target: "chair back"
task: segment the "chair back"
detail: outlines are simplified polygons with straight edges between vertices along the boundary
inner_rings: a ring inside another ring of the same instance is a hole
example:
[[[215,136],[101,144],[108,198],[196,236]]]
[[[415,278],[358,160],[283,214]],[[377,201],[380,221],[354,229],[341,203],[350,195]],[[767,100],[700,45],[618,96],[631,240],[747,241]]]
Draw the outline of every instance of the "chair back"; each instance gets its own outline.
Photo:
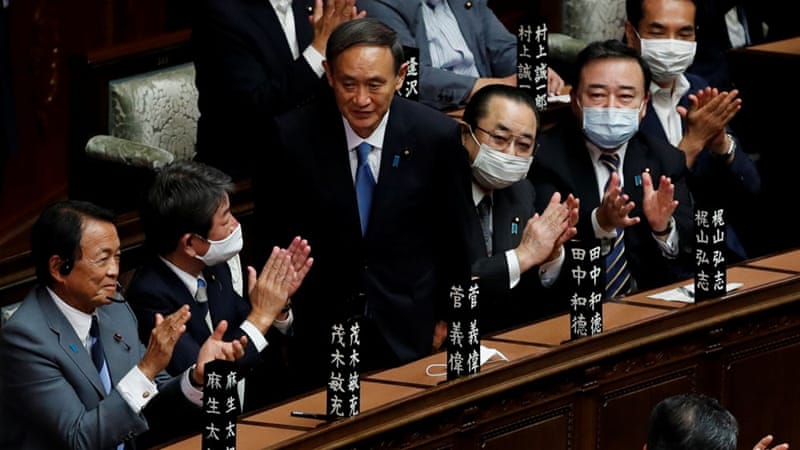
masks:
[[[109,88],[108,132],[112,136],[166,150],[172,154],[176,160],[191,159],[195,156],[196,129],[199,112],[197,105],[198,94],[194,82],[195,73],[194,64],[190,62],[110,81]]]

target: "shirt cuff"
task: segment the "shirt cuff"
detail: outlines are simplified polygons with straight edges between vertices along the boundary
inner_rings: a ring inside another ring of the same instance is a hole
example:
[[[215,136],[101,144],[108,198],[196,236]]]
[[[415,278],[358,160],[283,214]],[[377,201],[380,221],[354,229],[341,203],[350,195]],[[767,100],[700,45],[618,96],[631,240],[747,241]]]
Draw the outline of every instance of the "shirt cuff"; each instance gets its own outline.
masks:
[[[321,54],[310,44],[303,52],[302,54],[306,61],[315,73],[321,78],[324,73],[324,68],[322,63],[326,58]]]
[[[292,309],[289,309],[287,318],[284,320],[275,319],[272,325],[283,334],[286,335],[291,327],[293,323],[293,314]]]
[[[514,288],[519,282],[521,277],[519,262],[515,250],[511,249],[506,251],[505,254],[508,270],[510,288]]]
[[[597,208],[591,213],[591,220],[596,239],[614,239],[617,237],[617,233],[616,228],[610,232],[605,231],[599,224],[597,220]]]
[[[654,236],[654,239],[660,248],[664,256],[669,258],[673,258],[677,257],[679,250],[679,236],[677,232],[677,228],[673,223],[672,229],[669,234],[666,240],[662,241]]]
[[[562,267],[565,260],[565,251],[563,247],[558,256],[555,260],[542,263],[539,269],[539,276],[543,287],[549,287],[553,285],[559,276]]]
[[[240,325],[240,329],[245,332],[248,337],[250,341],[254,345],[258,352],[261,352],[268,344],[267,340],[257,327],[253,324],[247,320],[244,320]],[[275,321],[272,322],[275,324]]]
[[[138,366],[134,366],[121,380],[116,387],[122,397],[135,413],[139,414],[149,401],[153,399],[158,393],[157,386],[140,370]]]
[[[193,365],[182,374],[180,384],[181,390],[185,397],[193,404],[197,406],[202,407],[203,391],[199,389],[192,386],[190,380],[191,373],[194,369],[196,365]]]

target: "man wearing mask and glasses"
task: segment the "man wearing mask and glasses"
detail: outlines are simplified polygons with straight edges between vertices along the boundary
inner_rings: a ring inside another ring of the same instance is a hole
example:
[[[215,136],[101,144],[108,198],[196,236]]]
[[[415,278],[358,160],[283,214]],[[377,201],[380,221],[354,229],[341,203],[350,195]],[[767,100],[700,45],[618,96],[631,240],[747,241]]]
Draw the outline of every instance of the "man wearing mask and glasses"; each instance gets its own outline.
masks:
[[[571,107],[576,120],[567,122],[544,135],[532,169],[532,180],[537,192],[537,209],[542,209],[552,192],[581,198],[577,238],[583,241],[599,240],[606,267],[605,298],[612,298],[636,291],[658,287],[686,278],[692,274],[692,205],[685,177],[686,170],[684,154],[664,140],[654,138],[638,130],[649,99],[650,70],[635,50],[616,40],[590,43],[579,55],[576,62],[577,76]]]
[[[688,184],[696,202],[706,208],[723,208],[727,211],[726,224],[727,261],[736,262],[747,259],[747,252],[732,223],[742,229],[744,220],[751,216],[755,198],[760,189],[761,180],[754,162],[741,150],[741,146],[728,126],[741,108],[741,100],[736,89],[725,91],[710,86],[702,77],[685,72],[695,58],[696,44],[695,23],[696,5],[694,0],[626,0],[627,20],[625,24],[625,34],[628,44],[637,50],[651,68],[654,83],[650,87],[651,100],[647,106],[648,112],[641,124],[642,131],[669,142],[684,152],[689,173]]]
[[[575,235],[578,216],[578,200],[570,194],[563,199],[558,192],[553,193],[541,215],[534,209],[535,192],[527,176],[535,152],[538,120],[534,101],[526,92],[514,87],[496,84],[487,86],[476,92],[467,105],[463,117],[462,142],[469,155],[472,175],[472,202],[466,226],[473,275],[479,277],[483,302],[481,308],[482,332],[492,332],[540,318],[561,308],[534,292],[542,286],[551,287],[557,281],[564,258],[563,243]]]

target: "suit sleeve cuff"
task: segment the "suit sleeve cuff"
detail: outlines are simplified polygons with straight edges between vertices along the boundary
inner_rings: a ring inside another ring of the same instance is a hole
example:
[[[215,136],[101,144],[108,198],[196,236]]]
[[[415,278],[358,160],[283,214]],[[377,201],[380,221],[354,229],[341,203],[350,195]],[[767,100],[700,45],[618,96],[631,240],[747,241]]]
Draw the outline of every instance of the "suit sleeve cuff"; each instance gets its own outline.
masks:
[[[122,379],[116,387],[122,397],[135,413],[140,413],[143,408],[158,394],[157,386],[142,373],[138,366],[134,366]]]
[[[195,366],[194,363],[190,368],[182,373],[180,383],[180,388],[185,397],[193,404],[202,408],[203,391],[192,386],[190,379],[191,373],[194,370]]]
[[[322,63],[325,59],[323,55],[318,52],[313,46],[309,45],[303,52],[302,54],[306,61],[315,73],[321,78],[324,73],[324,68]]]
[[[606,231],[600,226],[596,216],[597,216],[597,208],[591,212],[591,219],[592,225],[596,238],[603,240],[604,239],[614,239],[617,237],[617,233],[616,229],[609,232]]]
[[[284,320],[280,320],[276,318],[273,322],[272,326],[282,333],[282,334],[287,335],[293,323],[293,313],[291,307],[288,311],[288,317]]]

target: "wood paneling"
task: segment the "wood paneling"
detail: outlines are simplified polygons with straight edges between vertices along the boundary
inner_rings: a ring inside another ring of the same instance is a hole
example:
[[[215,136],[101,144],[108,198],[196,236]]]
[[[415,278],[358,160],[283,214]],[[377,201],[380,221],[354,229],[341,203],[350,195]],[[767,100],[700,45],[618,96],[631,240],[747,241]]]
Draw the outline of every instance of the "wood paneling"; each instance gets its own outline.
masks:
[[[783,265],[764,269],[730,268],[728,281],[746,280],[745,287],[723,298],[692,305],[678,304],[672,309],[651,308],[648,316],[641,315],[646,292],[604,306],[604,318],[613,319],[601,335],[552,345],[550,339],[568,329],[568,320],[545,320],[502,335],[505,343],[514,338],[515,344],[550,348],[544,352],[519,353],[508,363],[482,368],[479,374],[440,384],[430,385],[422,391],[373,408],[363,407],[359,416],[321,425],[289,440],[275,439],[270,429],[288,425],[288,411],[312,398],[314,404],[323,404],[324,391],[267,410],[252,417],[269,417],[261,430],[251,428],[246,433],[259,432],[264,448],[320,449],[335,448],[383,449],[486,448],[544,448],[578,450],[615,450],[641,447],[645,440],[650,411],[657,402],[670,395],[686,392],[703,393],[717,398],[736,415],[741,427],[739,449],[749,449],[763,435],[773,433],[780,442],[800,440],[797,410],[800,402],[800,344],[800,273],[789,273]],[[373,390],[377,381],[388,387],[400,385],[404,373],[413,381],[436,355],[392,370],[391,376],[367,376]],[[191,449],[188,443],[179,442],[167,447],[171,450]],[[492,348],[496,343],[490,336],[481,342]]]

